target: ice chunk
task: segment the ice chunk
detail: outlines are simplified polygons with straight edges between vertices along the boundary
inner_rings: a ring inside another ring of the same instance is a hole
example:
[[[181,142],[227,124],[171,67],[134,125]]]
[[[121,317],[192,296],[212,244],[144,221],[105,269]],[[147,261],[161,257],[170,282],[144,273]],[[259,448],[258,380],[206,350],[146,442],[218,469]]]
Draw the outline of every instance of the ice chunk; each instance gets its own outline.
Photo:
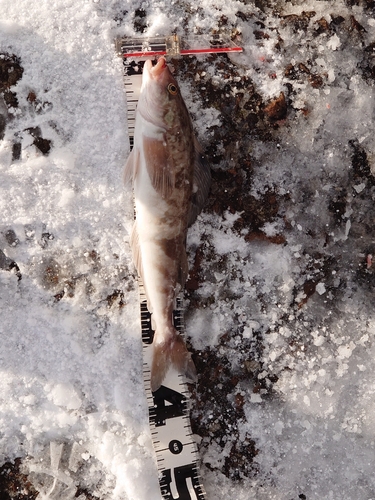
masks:
[[[51,395],[54,403],[59,406],[65,407],[69,410],[77,409],[81,407],[82,402],[80,398],[74,388],[72,384],[67,383],[63,384],[62,383],[57,385],[51,390]]]
[[[341,45],[341,42],[339,38],[335,33],[328,41],[327,43],[327,47],[334,51],[338,49]]]

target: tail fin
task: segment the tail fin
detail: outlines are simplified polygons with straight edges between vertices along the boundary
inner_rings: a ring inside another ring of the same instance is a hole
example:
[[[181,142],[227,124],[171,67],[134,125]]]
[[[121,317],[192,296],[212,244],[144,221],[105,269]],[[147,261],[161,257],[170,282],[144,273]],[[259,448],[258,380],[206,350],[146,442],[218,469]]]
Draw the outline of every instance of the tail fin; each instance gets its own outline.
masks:
[[[170,366],[172,365],[176,368],[178,372],[184,374],[190,381],[196,381],[197,374],[195,366],[187,349],[184,341],[180,335],[176,333],[173,337],[164,342],[158,343],[154,342],[154,349],[151,370],[151,390],[154,392],[159,389],[163,381]]]

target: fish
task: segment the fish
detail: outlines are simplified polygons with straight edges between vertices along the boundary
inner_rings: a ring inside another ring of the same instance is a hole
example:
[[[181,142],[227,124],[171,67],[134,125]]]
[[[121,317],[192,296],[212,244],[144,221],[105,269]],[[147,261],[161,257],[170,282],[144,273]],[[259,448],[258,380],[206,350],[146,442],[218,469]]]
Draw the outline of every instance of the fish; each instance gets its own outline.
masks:
[[[150,59],[145,61],[140,94],[136,112],[133,148],[124,167],[124,184],[132,183],[135,203],[135,220],[130,239],[134,264],[143,283],[154,332],[150,380],[152,393],[160,388],[169,368],[173,367],[190,381],[195,382],[197,377],[195,365],[183,339],[173,325],[173,312],[178,294],[184,287],[188,274],[188,260],[186,250],[187,230],[200,212],[208,196],[211,180],[210,167],[195,136],[191,119],[177,83],[164,57],[160,57],[154,66]]]

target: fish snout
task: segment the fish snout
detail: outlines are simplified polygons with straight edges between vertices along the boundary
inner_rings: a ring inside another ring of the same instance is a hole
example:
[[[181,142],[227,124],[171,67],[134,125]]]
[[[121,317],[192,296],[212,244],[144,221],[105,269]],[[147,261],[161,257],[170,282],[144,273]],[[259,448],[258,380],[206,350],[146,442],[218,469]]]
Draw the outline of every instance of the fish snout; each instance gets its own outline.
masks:
[[[163,56],[159,58],[155,66],[154,66],[150,69],[150,73],[153,77],[157,78],[162,74],[164,70],[167,66],[165,58]]]

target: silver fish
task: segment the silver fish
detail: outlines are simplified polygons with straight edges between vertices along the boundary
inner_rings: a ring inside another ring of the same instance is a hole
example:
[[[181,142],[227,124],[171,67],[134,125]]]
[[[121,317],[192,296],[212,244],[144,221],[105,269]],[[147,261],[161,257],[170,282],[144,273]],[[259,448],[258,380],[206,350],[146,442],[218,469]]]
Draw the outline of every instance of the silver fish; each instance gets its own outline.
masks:
[[[125,166],[124,183],[133,182],[136,213],[136,218],[131,237],[133,261],[143,282],[155,332],[153,343],[153,356],[151,370],[151,388],[154,393],[161,385],[170,366],[174,367],[190,380],[196,380],[196,369],[184,342],[173,325],[172,315],[177,295],[185,283],[188,272],[186,249],[187,230],[200,211],[207,197],[211,180],[210,169],[194,136],[192,124],[178,85],[162,56],[153,67],[151,60],[145,62],[140,96],[137,107],[133,149]]]

